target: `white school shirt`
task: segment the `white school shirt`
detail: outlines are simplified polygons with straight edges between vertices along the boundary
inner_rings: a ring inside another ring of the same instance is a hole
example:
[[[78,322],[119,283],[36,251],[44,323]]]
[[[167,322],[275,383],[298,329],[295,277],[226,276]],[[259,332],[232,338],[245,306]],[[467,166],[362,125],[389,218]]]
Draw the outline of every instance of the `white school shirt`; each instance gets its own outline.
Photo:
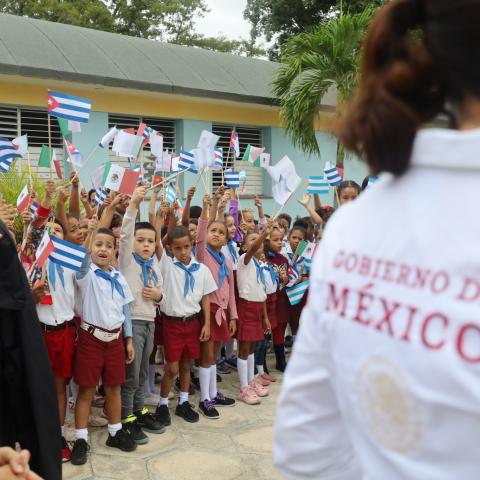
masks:
[[[260,262],[261,265],[264,270],[265,286],[265,291],[267,295],[271,294],[276,293],[276,292],[278,288],[278,281],[273,282],[271,277],[270,272],[267,266],[268,264],[264,262]]]
[[[54,326],[62,324],[66,321],[72,320],[75,315],[74,311],[75,303],[75,271],[61,267],[63,272],[64,284],[63,286],[57,272],[55,270],[55,288],[54,290],[49,278],[48,280],[50,292],[52,299],[52,305],[37,304],[36,307],[39,321],[47,325]],[[49,259],[43,267],[48,270]]]
[[[246,254],[242,254],[239,259],[237,270],[237,282],[239,294],[239,297],[249,301],[262,302],[266,300],[265,286],[257,279],[257,272],[253,257],[246,266],[244,262]]]
[[[330,220],[313,264],[308,303],[302,314],[299,334],[287,369],[279,402],[274,444],[274,458],[277,466],[288,479],[361,480],[478,480],[480,473],[478,446],[480,442],[480,276],[478,194],[480,182],[480,130],[462,132],[434,129],[419,131],[415,141],[410,170],[400,178],[385,177],[355,201],[340,208]],[[450,194],[462,195],[460,205]]]
[[[112,290],[112,283],[96,275],[95,271],[100,268],[91,262],[87,275],[81,279],[76,278],[80,300],[82,316],[82,320],[92,325],[108,330],[114,330],[121,327],[124,323],[125,317],[123,313],[123,306],[132,302],[133,298],[131,291],[125,278],[118,270],[114,269],[108,273],[117,273],[119,282],[123,289],[125,297],[124,299],[115,289]]]
[[[238,270],[237,269],[238,263],[238,256],[239,248],[234,242],[234,248],[235,248],[237,252],[237,256],[235,259],[231,254],[228,245],[224,245],[221,249],[221,251],[225,256],[228,259],[232,262],[232,266],[234,271]]]
[[[169,257],[164,250],[159,263],[161,272],[164,279],[164,285],[165,295],[160,304],[160,309],[165,315],[175,317],[189,317],[201,311],[201,303],[203,296],[207,295],[218,289],[217,285],[210,271],[205,265],[198,262],[192,258],[190,265],[197,263],[200,265],[200,269],[193,273],[195,280],[194,288],[184,298],[185,271],[175,265],[178,259]]]

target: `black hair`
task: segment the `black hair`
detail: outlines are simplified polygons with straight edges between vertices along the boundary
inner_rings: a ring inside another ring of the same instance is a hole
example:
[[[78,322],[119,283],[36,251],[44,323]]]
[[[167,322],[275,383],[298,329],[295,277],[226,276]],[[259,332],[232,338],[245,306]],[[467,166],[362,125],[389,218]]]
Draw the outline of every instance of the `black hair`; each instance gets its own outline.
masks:
[[[198,206],[191,206],[190,209],[190,219],[197,219],[201,216],[202,212],[202,207]]]
[[[288,223],[288,228],[289,230],[292,223],[292,217],[289,215],[285,213],[282,213],[277,216],[277,219],[283,219],[287,221]]]
[[[64,236],[65,236],[67,232],[65,232],[65,230],[64,226],[58,217],[54,217],[52,222],[60,226],[62,229]]]
[[[199,226],[198,225],[198,219],[196,218],[189,218],[189,222],[187,223],[192,224]]]
[[[288,235],[288,239],[291,236],[294,231],[299,231],[303,233],[304,239],[304,240],[307,239],[307,232],[306,228],[305,228],[301,226],[293,226]]]
[[[150,230],[154,232],[155,232],[155,238],[156,236],[156,230],[154,226],[149,222],[141,221],[143,222],[136,222],[134,231],[135,233],[139,230]]]
[[[111,229],[105,227],[101,227],[96,230],[95,235],[99,234],[103,234],[111,236],[114,240],[114,243],[116,240],[115,235]]]
[[[292,230],[298,227],[303,229],[306,231],[308,228],[308,222],[303,218],[297,218],[295,222],[293,223]]]
[[[352,188],[356,190],[358,195],[359,194],[361,193],[361,187],[354,181],[349,180],[345,180],[340,183],[336,188],[337,188],[338,195],[340,196],[342,191],[348,188]]]
[[[169,245],[171,245],[174,240],[186,237],[188,237],[191,242],[191,236],[189,231],[187,227],[183,226],[176,226],[167,232],[167,240]]]
[[[362,192],[367,188],[369,181],[370,176],[366,176],[362,182],[361,189]]]
[[[242,242],[240,246],[240,251],[245,252],[246,252],[245,248],[246,240],[247,240],[249,236],[254,235],[258,235],[258,233],[256,232],[251,232],[244,235]]]
[[[90,189],[88,192],[87,196],[89,202],[90,200],[91,202],[91,197],[92,193],[96,193],[96,190],[95,189]]]
[[[110,227],[111,229],[121,227],[123,220],[123,215],[122,215],[118,213],[116,211],[114,215],[113,215]]]

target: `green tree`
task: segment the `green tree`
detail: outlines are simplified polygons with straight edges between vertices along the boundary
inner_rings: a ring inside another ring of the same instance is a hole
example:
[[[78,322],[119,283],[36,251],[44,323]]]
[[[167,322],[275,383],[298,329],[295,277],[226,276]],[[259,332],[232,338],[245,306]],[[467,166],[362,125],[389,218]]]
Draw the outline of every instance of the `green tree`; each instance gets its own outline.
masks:
[[[319,149],[315,135],[315,121],[318,115],[322,99],[330,88],[335,88],[337,93],[338,110],[342,110],[345,103],[351,96],[357,83],[359,60],[359,53],[363,37],[373,12],[369,9],[357,15],[349,14],[333,17],[313,30],[302,33],[288,40],[284,46],[281,66],[273,84],[275,95],[279,98],[281,116],[294,143],[308,153],[319,154]]]
[[[342,9],[343,13],[358,13],[364,11],[367,7],[375,8],[386,0],[264,0],[247,0],[247,5],[243,16],[251,23],[251,39],[253,43],[259,38],[264,36],[268,42],[274,41],[269,53],[270,59],[277,59],[280,55],[281,46],[292,36],[303,32],[317,26],[328,19],[329,13],[336,9]]]

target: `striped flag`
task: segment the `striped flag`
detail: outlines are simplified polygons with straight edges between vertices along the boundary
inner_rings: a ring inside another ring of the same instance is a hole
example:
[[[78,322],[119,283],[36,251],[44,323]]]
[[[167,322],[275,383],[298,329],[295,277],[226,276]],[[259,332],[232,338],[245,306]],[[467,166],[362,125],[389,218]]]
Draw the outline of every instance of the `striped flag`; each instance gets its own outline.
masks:
[[[48,229],[45,230],[39,245],[35,253],[35,261],[38,266],[42,267],[49,256],[55,249],[51,238],[48,233]]]
[[[304,258],[303,267],[303,272],[306,273],[310,272],[311,271],[312,263],[312,258]]]
[[[39,205],[37,201],[35,201],[30,205],[30,209],[29,209],[33,219],[34,216],[35,218],[36,213],[38,209]]]
[[[177,212],[177,218],[180,219],[182,218],[185,205],[184,204],[178,197],[177,199],[177,203],[178,207]]]
[[[19,158],[22,156],[15,145],[8,139],[0,136],[0,171],[3,173],[7,173],[12,163],[14,158]]]
[[[137,136],[143,136],[144,138],[144,143],[146,144],[149,142],[150,136],[154,134],[155,133],[154,129],[148,126],[144,123],[140,123],[139,127],[137,131]]]
[[[239,188],[240,186],[240,172],[236,171],[227,170],[224,174],[224,178],[226,186],[230,188]]]
[[[64,142],[68,153],[67,162],[72,163],[77,167],[81,167],[83,163],[83,157],[79,150],[72,144],[65,139],[64,138]]]
[[[289,279],[291,281],[297,280],[299,278],[299,274],[297,269],[295,266],[291,265],[289,265],[286,272]]]
[[[229,147],[232,151],[233,149],[236,158],[240,156],[239,138],[234,130],[233,132],[232,130],[231,137]]]
[[[321,176],[311,176],[308,178],[307,189],[308,194],[328,194],[330,190],[330,184],[325,179],[325,177]]]
[[[74,121],[81,123],[88,123],[91,109],[91,103],[89,100],[71,95],[57,92],[50,90],[48,92],[48,114],[56,117]]]
[[[215,148],[214,151],[214,157],[213,170],[221,170],[223,167],[223,152],[222,148]]]
[[[106,197],[107,197],[109,192],[107,188],[100,187],[96,189],[95,194],[94,203],[98,206],[102,206],[105,201]]]
[[[337,186],[342,182],[342,178],[339,173],[336,167],[332,167],[329,163],[327,163],[324,170],[325,177],[328,182],[331,186]]]
[[[59,264],[66,268],[78,271],[87,252],[85,248],[66,241],[54,236],[50,237],[54,247],[54,250],[49,257],[52,262]]]
[[[180,155],[178,166],[180,170],[190,171],[191,172],[197,174],[198,172],[195,161],[194,155],[192,152],[184,151],[186,150],[181,150]]]
[[[169,185],[167,188],[166,193],[166,200],[169,205],[171,205],[175,202],[177,195],[175,188]]]
[[[30,197],[28,189],[28,185],[25,185],[24,187],[17,198],[16,205],[17,205],[17,209],[21,214],[27,208],[29,203]]]
[[[287,287],[286,290],[287,296],[292,306],[298,305],[302,300],[308,288],[309,284],[309,280],[306,280],[292,287]]]

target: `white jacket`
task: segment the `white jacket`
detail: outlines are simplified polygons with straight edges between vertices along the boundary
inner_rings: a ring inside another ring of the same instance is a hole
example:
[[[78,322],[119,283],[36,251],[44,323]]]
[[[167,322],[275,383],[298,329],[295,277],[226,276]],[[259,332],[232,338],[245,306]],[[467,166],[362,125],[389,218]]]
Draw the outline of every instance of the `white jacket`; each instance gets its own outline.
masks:
[[[330,221],[314,261],[308,304],[302,315],[300,332],[287,370],[278,408],[274,453],[276,465],[289,479],[358,480],[480,480],[480,130],[464,132],[435,129],[418,132],[409,172],[400,178],[384,178],[352,204],[342,207]]]

